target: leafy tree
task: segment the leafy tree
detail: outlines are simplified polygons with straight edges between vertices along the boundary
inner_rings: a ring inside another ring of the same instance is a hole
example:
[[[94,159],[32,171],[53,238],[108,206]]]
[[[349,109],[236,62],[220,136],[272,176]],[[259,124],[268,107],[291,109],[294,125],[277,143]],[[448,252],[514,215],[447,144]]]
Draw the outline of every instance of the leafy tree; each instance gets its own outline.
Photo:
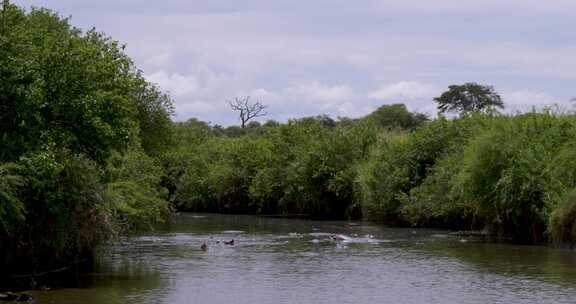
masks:
[[[466,83],[462,85],[453,85],[449,86],[449,90],[445,92],[440,96],[433,99],[438,103],[438,108],[441,113],[450,112],[458,112],[464,114],[498,108],[503,109],[505,105],[492,86],[480,85],[476,83]]]
[[[0,246],[0,279],[15,269],[32,272],[40,268],[55,267],[74,258],[91,256],[98,244],[123,227],[145,226],[166,214],[168,206],[158,182],[164,171],[145,155],[160,155],[171,140],[172,124],[170,120],[171,100],[157,88],[146,81],[118,42],[94,30],[84,32],[70,25],[68,20],[47,9],[24,10],[5,2],[0,17]],[[109,167],[110,158],[129,159]]]
[[[138,123],[140,142],[143,149],[148,155],[157,156],[168,149],[168,147],[173,144],[173,125],[170,117],[173,113],[173,106],[171,98],[157,87],[147,82],[138,72],[135,76],[131,97],[132,102],[134,103],[136,119]]]
[[[109,181],[106,186],[105,195],[111,210],[112,217],[115,222],[115,229],[121,232],[139,229],[152,229],[154,224],[161,222],[165,219],[169,210],[165,200],[167,189],[162,187],[161,180],[164,173],[162,168],[157,161],[140,151],[133,150],[123,155],[116,153],[110,158],[108,166],[108,177]]]
[[[3,143],[0,160],[13,161],[26,151],[37,150],[45,143],[52,142],[75,151],[85,153],[102,164],[112,151],[126,149],[133,141],[141,141],[144,150],[153,154],[165,146],[169,138],[170,116],[172,109],[171,100],[154,86],[146,82],[131,60],[123,51],[123,46],[101,33],[91,30],[85,33],[69,25],[68,20],[60,18],[57,14],[45,9],[32,9],[29,13],[9,4],[0,17],[7,30],[0,34],[0,48],[3,54],[0,58],[0,137]]]
[[[382,127],[387,128],[395,129],[412,130],[424,124],[428,119],[425,114],[409,112],[404,104],[394,104],[390,105],[384,105],[380,107],[375,111],[367,116],[366,119],[372,120]]]

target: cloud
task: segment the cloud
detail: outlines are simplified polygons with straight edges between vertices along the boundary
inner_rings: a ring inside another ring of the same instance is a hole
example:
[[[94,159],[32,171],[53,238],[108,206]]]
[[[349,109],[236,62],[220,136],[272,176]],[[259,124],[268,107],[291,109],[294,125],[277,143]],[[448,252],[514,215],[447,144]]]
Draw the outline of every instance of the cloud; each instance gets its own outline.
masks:
[[[551,103],[557,99],[566,100],[574,95],[573,83],[576,78],[576,45],[572,29],[576,13],[576,0],[556,0],[551,3],[539,0],[442,0],[432,1],[410,0],[362,0],[357,3],[343,0],[291,1],[248,0],[239,2],[222,0],[144,2],[133,0],[104,0],[93,2],[69,0],[14,0],[18,5],[50,6],[66,16],[73,15],[72,23],[87,29],[93,26],[127,44],[127,51],[149,80],[157,83],[174,97],[178,121],[193,117],[221,124],[236,123],[235,116],[227,107],[225,100],[237,96],[250,95],[270,105],[270,118],[278,119],[323,114],[350,116],[362,115],[384,103],[403,102],[412,110],[434,114],[435,105],[432,99],[446,89],[448,85],[474,81],[493,85],[497,88],[515,88],[503,92],[504,101],[512,108]]]
[[[247,90],[243,89],[254,85],[253,81],[242,83],[243,76],[237,75],[219,74],[205,67],[197,69],[195,73],[184,75],[159,71],[147,76],[148,79],[172,91],[176,101],[177,119],[184,120],[193,117],[219,124],[227,125],[236,123],[236,114],[230,110],[225,100],[240,96],[249,96],[269,106],[268,113],[262,120],[272,119],[284,121],[290,118],[327,114],[333,117],[359,117],[367,114],[383,104],[404,103],[410,110],[435,115],[437,111],[433,98],[440,95],[446,88],[432,83],[413,80],[391,82],[372,88],[361,88],[342,83],[329,84],[316,80],[284,87],[257,87]],[[533,107],[540,108],[554,104],[557,99],[542,91],[523,89],[517,90],[506,90],[501,94],[506,105],[507,112],[529,111]]]
[[[434,97],[438,96],[442,93],[443,89],[433,84],[416,81],[401,81],[399,82],[390,84],[386,84],[368,92],[367,96],[372,99],[380,100],[387,104],[392,103],[404,103],[410,110],[428,114],[429,115],[435,115],[437,111],[435,102],[433,100]]]
[[[433,85],[423,83],[416,81],[402,81],[397,83],[385,85],[375,90],[368,93],[368,98],[387,100],[408,101],[412,101],[422,99],[431,99],[441,93],[441,89]]]
[[[177,114],[176,120],[185,120],[192,117],[224,125],[236,123],[235,113],[229,109],[226,100],[239,96],[251,96],[253,100],[258,100],[265,104],[270,106],[269,111],[270,115],[264,119],[286,120],[288,118],[326,114],[337,116],[358,116],[368,111],[367,105],[369,101],[356,92],[350,85],[342,84],[326,84],[319,81],[305,82],[290,86],[274,88],[257,88],[244,90],[256,84],[242,74],[219,74],[206,67],[199,67],[189,74],[183,74],[161,70],[145,75],[148,80],[157,84],[163,89],[169,91],[174,100]]]
[[[380,0],[376,2],[381,9],[414,9],[439,12],[477,12],[488,11],[492,13],[502,10],[508,13],[512,11],[539,13],[545,12],[552,13],[562,13],[569,9],[576,9],[576,3],[571,0],[555,0],[551,2],[546,2],[539,0],[508,0],[504,1],[498,0],[470,0],[466,1],[456,0],[436,0],[428,2],[424,2],[419,0]]]
[[[546,93],[542,92],[526,90],[519,90],[517,91],[508,92],[503,94],[502,98],[506,104],[515,105],[529,106],[536,105],[551,105],[556,102],[559,102],[555,98]]]
[[[194,91],[198,90],[199,86],[198,80],[193,76],[183,76],[178,73],[174,73],[170,74],[163,71],[160,71],[146,76],[147,80],[154,83],[158,85],[163,89],[168,91],[172,96],[177,98],[194,92]]]
[[[169,64],[173,61],[173,56],[171,53],[167,52],[162,52],[164,53],[154,54],[152,55],[147,58],[144,63],[147,66],[152,66],[157,68],[160,67],[165,66]]]
[[[362,94],[358,94],[350,85],[342,84],[331,85],[322,83],[319,81],[312,81],[308,83],[302,83],[295,85],[282,88],[272,89],[257,88],[247,94],[265,103],[270,105],[269,113],[273,119],[282,120],[299,117],[326,114],[333,116],[357,116],[362,115],[368,112],[367,107],[370,101],[362,97]]]
[[[194,117],[204,120],[211,121],[218,123],[229,123],[224,114],[228,112],[227,106],[225,100],[237,96],[240,89],[247,85],[240,76],[234,74],[218,73],[211,69],[205,66],[198,66],[190,68],[190,73],[171,72],[164,70],[158,70],[149,74],[145,74],[146,79],[159,85],[161,89],[168,91],[175,102],[176,120],[184,120]]]
[[[182,111],[188,113],[196,113],[209,114],[214,113],[218,111],[217,107],[215,107],[214,103],[209,102],[200,100],[195,100],[188,103],[182,103],[178,104],[178,108]]]
[[[317,101],[330,103],[333,102],[339,102],[348,100],[354,97],[354,90],[350,86],[344,85],[335,85],[331,86],[322,84],[316,81],[309,84],[300,85],[298,86],[284,89],[283,92],[288,95],[292,95],[295,97],[300,97],[305,98],[311,101]]]
[[[531,111],[533,109],[540,109],[557,105],[561,107],[568,107],[568,102],[560,100],[544,92],[529,90],[517,90],[515,91],[509,91],[501,94],[507,112],[511,113]]]

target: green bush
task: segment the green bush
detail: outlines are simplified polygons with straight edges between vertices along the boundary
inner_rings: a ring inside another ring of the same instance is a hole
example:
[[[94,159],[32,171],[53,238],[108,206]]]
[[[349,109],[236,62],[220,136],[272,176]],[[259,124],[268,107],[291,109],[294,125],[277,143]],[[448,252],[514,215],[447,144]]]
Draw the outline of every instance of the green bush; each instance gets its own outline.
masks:
[[[167,191],[161,184],[161,178],[164,174],[163,169],[154,159],[139,151],[131,151],[123,155],[116,154],[110,159],[108,169],[108,181],[104,195],[110,210],[111,218],[114,222],[113,228],[121,232],[131,231],[141,229],[152,229],[156,224],[164,221],[169,213],[169,206],[166,200]]]
[[[59,257],[66,257],[91,249],[102,240],[106,238],[109,231],[108,218],[103,198],[104,186],[100,181],[101,172],[97,164],[81,154],[72,154],[68,151],[48,150],[23,156],[20,161],[21,169],[19,173],[25,181],[19,195],[25,206],[26,221],[19,225],[13,237],[23,243],[29,245],[34,255],[46,258],[45,254],[51,253],[55,259]]]
[[[573,191],[565,195],[562,202],[556,206],[550,214],[548,225],[549,225],[548,229],[550,240],[557,244],[565,243],[569,243],[573,245],[576,241],[576,192],[574,189]]]
[[[472,205],[462,198],[460,193],[454,189],[454,178],[459,172],[461,164],[461,153],[453,153],[439,160],[430,170],[427,176],[419,186],[412,188],[408,194],[401,197],[401,210],[400,217],[415,226],[428,227],[447,227],[466,230],[470,230],[478,228],[475,216],[477,212]]]
[[[0,17],[0,127],[0,249],[0,279],[18,267],[23,271],[33,271],[61,265],[77,258],[90,257],[96,246],[112,236],[114,232],[124,230],[121,226],[147,226],[165,215],[168,207],[158,181],[165,173],[145,155],[160,156],[172,139],[171,104],[169,97],[147,82],[124,51],[124,46],[95,30],[84,32],[70,25],[68,20],[49,10],[34,8],[27,12],[13,5],[5,5]],[[121,164],[107,165],[119,159],[125,159]]]
[[[512,117],[503,118],[496,121],[492,127],[480,133],[465,149],[458,184],[466,200],[475,203],[480,217],[484,219],[487,225],[500,234],[510,236],[520,241],[541,241],[546,228],[547,217],[546,198],[550,194],[549,187],[553,182],[547,169],[554,164],[557,148],[568,140],[573,140],[574,125],[564,116],[559,116],[549,113],[533,113]]]
[[[21,199],[20,195],[21,188],[24,184],[24,179],[18,172],[20,167],[13,163],[0,163],[0,231],[4,230],[10,233],[12,229],[25,219],[25,206]]]
[[[373,148],[373,152],[366,162],[359,167],[358,178],[356,182],[357,186],[358,199],[363,210],[363,215],[372,220],[398,220],[404,202],[408,202],[407,197],[412,189],[416,188],[422,184],[431,170],[442,157],[460,148],[468,137],[478,120],[483,118],[473,117],[468,120],[461,120],[451,121],[441,118],[431,122],[411,133],[384,133],[379,141]]]
[[[407,160],[404,158],[407,147],[407,135],[401,134],[390,133],[383,135],[375,145],[372,155],[363,163],[358,168],[358,175],[356,179],[356,188],[357,198],[362,210],[362,214],[366,219],[378,221],[387,220],[393,220],[397,219],[400,203],[401,194],[410,189],[410,174],[408,171]]]

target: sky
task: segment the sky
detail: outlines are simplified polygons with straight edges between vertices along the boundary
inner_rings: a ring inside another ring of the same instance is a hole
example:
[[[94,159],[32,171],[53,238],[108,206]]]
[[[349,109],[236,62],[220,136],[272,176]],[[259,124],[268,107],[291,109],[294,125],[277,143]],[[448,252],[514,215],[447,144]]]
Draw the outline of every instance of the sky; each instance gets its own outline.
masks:
[[[11,0],[24,8],[37,7],[50,8],[71,19],[71,24],[84,29],[95,28],[126,44],[128,53],[149,80],[171,94],[175,104],[175,121],[196,118],[219,125],[238,124],[237,117],[225,101],[243,95],[268,105],[268,115],[260,120],[273,119],[283,121],[292,118],[325,114],[335,117],[359,117],[367,114],[384,104],[405,103],[410,110],[435,115],[436,107],[433,98],[440,95],[449,85],[473,82],[493,86],[502,97],[509,113],[554,105],[567,109],[572,107],[569,101],[576,92],[576,0],[355,0],[167,0],[159,1],[115,0]]]

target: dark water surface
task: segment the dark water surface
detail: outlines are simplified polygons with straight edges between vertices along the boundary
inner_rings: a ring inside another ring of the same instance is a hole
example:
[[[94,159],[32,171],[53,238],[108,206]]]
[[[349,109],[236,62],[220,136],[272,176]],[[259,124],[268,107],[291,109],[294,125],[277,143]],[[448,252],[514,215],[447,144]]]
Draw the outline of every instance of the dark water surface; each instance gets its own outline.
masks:
[[[58,289],[32,293],[39,303],[325,303],[576,303],[576,252],[542,247],[486,243],[447,235],[446,231],[393,228],[364,223],[326,222],[244,216],[179,214],[167,230],[125,240],[107,249],[101,261],[98,272],[82,278],[80,288]],[[216,244],[217,240],[235,240],[238,244],[232,247]],[[330,234],[342,234],[347,240],[335,242],[330,239]],[[207,252],[200,251],[202,241],[208,241],[211,245]]]

